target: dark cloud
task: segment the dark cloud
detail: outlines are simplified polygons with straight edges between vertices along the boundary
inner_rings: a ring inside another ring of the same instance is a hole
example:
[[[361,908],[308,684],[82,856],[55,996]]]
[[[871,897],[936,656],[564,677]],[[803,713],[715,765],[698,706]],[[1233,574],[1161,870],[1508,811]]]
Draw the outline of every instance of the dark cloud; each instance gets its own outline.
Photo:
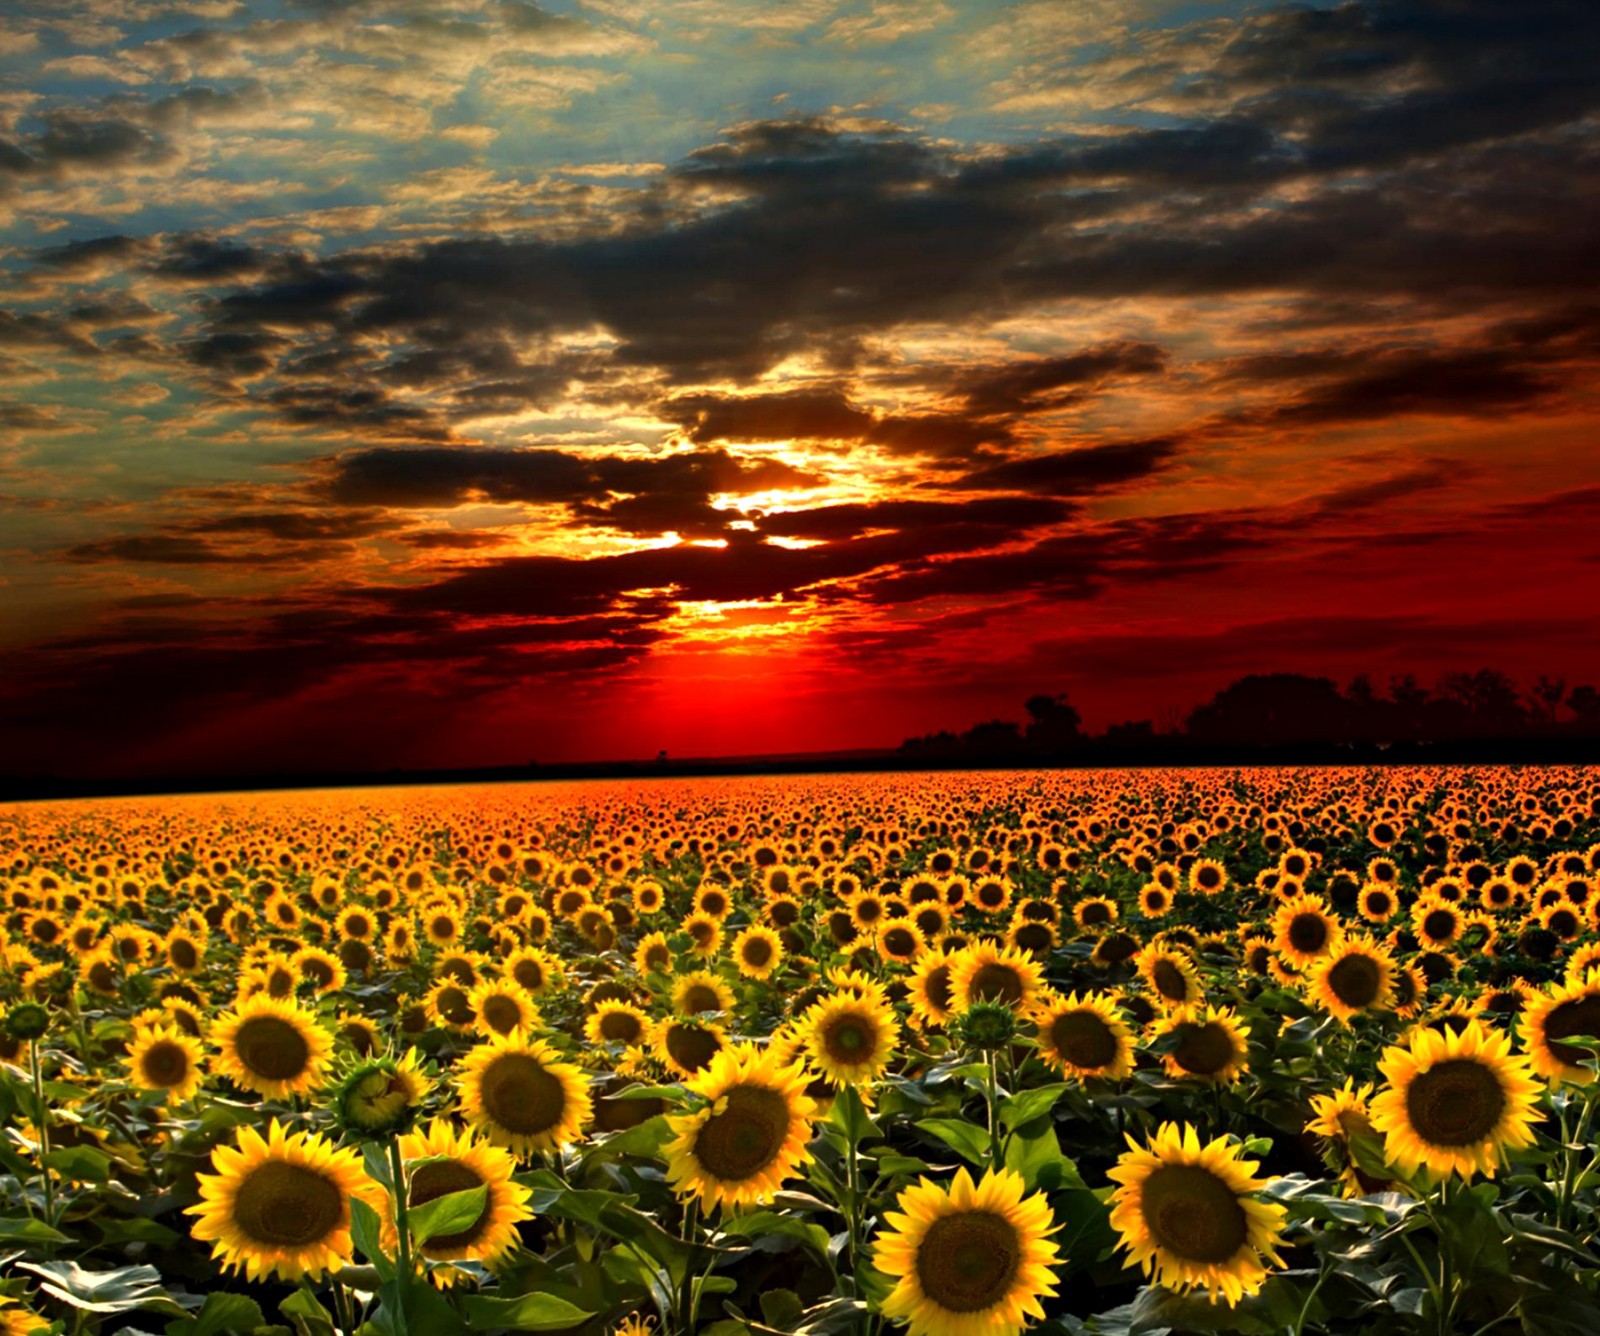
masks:
[[[1178,438],[1166,436],[1092,446],[1017,459],[973,472],[945,485],[966,489],[1020,491],[1061,496],[1080,495],[1133,482],[1161,471],[1174,459],[1183,444]]]
[[[1041,497],[984,497],[959,503],[918,500],[885,501],[836,505],[765,515],[759,522],[760,532],[775,536],[821,540],[849,539],[870,531],[909,529],[923,530],[945,526],[992,526],[1004,533],[1017,533],[1069,520],[1077,511],[1068,503]]]
[[[733,516],[711,509],[712,496],[818,486],[824,480],[777,459],[739,457],[719,449],[650,457],[585,457],[558,450],[477,448],[377,448],[338,456],[323,487],[329,499],[345,504],[438,509],[468,501],[568,505],[590,522],[642,533],[720,531]]]
[[[1051,409],[1080,401],[1088,390],[1112,378],[1161,374],[1167,365],[1167,353],[1156,344],[1122,340],[1064,357],[1019,360],[992,367],[967,371],[955,378],[952,389],[965,396],[967,411],[981,416],[1014,415]]]

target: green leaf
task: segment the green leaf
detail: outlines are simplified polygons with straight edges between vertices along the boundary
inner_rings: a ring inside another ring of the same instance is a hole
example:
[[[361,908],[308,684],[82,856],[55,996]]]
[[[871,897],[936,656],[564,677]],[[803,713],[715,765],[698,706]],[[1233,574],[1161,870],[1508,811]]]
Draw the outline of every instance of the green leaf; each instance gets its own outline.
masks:
[[[916,1127],[948,1145],[970,1163],[979,1167],[988,1166],[991,1156],[991,1144],[989,1135],[986,1129],[975,1124],[958,1119],[924,1119],[915,1123]]]
[[[42,1157],[42,1163],[60,1174],[63,1178],[99,1184],[107,1182],[113,1159],[102,1151],[86,1146],[74,1146],[53,1150]]]
[[[95,1218],[94,1223],[100,1230],[106,1243],[116,1245],[134,1242],[167,1246],[180,1240],[184,1236],[155,1220],[143,1217],[119,1218],[100,1216]]]
[[[279,1311],[291,1320],[299,1336],[338,1336],[332,1316],[324,1306],[307,1289],[298,1289],[279,1304]]]
[[[829,1114],[830,1120],[858,1145],[870,1135],[881,1135],[880,1129],[867,1112],[858,1091],[851,1085],[846,1085],[837,1094]]]
[[[1049,1113],[1069,1088],[1068,1083],[1062,1082],[1030,1090],[1011,1096],[999,1103],[999,1116],[1007,1129],[1019,1128]]]
[[[770,1252],[783,1251],[777,1240],[794,1240],[811,1249],[819,1259],[826,1259],[829,1237],[828,1231],[820,1225],[771,1211],[757,1211],[734,1216],[722,1222],[721,1236],[751,1239],[759,1250]]]
[[[469,1296],[464,1300],[467,1319],[474,1331],[485,1331],[503,1328],[520,1331],[557,1331],[576,1327],[593,1315],[555,1296],[542,1293],[529,1293],[509,1300],[485,1296]]]
[[[48,1226],[42,1221],[32,1218],[0,1218],[0,1243],[63,1243],[69,1241],[69,1236]]]
[[[266,1324],[262,1311],[256,1301],[245,1296],[215,1291],[207,1296],[198,1316],[176,1320],[165,1327],[166,1336],[220,1336],[224,1333],[252,1332]]]
[[[382,1245],[382,1222],[376,1210],[357,1197],[351,1200],[351,1233],[354,1244],[359,1253],[377,1269],[381,1278],[388,1281],[394,1274],[393,1264],[384,1253]]]
[[[787,1288],[762,1291],[758,1298],[762,1314],[767,1326],[786,1331],[793,1331],[803,1318],[804,1309],[797,1293]]]
[[[16,1266],[41,1277],[41,1290],[63,1303],[88,1312],[112,1313],[143,1309],[154,1309],[178,1316],[188,1316],[161,1286],[161,1274],[151,1266],[130,1266],[108,1271],[89,1271],[70,1261],[20,1262]]]
[[[487,1203],[487,1187],[482,1183],[471,1188],[441,1196],[411,1209],[408,1215],[411,1234],[420,1246],[434,1239],[465,1232],[481,1218]]]

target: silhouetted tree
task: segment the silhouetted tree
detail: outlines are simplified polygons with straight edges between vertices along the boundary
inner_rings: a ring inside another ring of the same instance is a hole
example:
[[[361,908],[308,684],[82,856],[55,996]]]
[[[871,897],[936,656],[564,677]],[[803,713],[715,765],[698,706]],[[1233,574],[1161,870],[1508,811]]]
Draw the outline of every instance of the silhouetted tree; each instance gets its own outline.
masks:
[[[1297,743],[1342,741],[1347,737],[1348,703],[1331,680],[1324,678],[1284,673],[1248,676],[1219,691],[1212,701],[1191,713],[1186,727],[1191,738],[1199,742],[1267,746]]]
[[[963,749],[977,755],[986,755],[1017,752],[1022,749],[1022,738],[1017,723],[995,719],[979,724],[968,730],[961,737]]]
[[[1576,726],[1581,730],[1588,731],[1600,730],[1600,690],[1593,686],[1585,684],[1572,688],[1567,697],[1566,704],[1575,717]]]
[[[1554,723],[1557,717],[1557,713],[1566,695],[1566,681],[1564,677],[1557,677],[1541,674],[1536,681],[1532,693],[1533,698],[1542,704],[1548,721]]]
[[[1064,695],[1052,695],[1039,694],[1028,699],[1025,708],[1031,720],[1025,731],[1025,738],[1030,748],[1051,752],[1078,746],[1085,740],[1081,728],[1081,716]]]

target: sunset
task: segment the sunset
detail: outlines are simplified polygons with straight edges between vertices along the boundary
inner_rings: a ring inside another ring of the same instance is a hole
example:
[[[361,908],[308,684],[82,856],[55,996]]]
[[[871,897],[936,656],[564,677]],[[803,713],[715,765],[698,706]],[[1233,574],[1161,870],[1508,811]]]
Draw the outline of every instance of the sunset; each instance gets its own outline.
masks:
[[[1009,712],[1034,691],[1069,694],[1088,726],[1178,718],[1246,671],[1432,680],[1458,670],[1600,680],[1597,239],[1600,11],[1568,0],[1303,5],[1023,4],[232,3],[22,2],[0,25],[0,156],[4,713],[8,771],[93,776],[481,765],[880,747]]]

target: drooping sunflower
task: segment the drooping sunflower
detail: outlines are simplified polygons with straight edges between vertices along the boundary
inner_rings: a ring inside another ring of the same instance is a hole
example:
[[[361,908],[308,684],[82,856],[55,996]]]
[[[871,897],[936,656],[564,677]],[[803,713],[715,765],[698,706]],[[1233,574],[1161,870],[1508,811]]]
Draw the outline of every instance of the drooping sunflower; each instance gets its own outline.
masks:
[[[1312,1000],[1346,1025],[1355,1015],[1388,1009],[1393,1000],[1395,961],[1388,951],[1367,939],[1349,938],[1341,941],[1335,949],[1312,966],[1309,972],[1309,992]]]
[[[455,1083],[466,1121],[496,1144],[508,1148],[521,1159],[535,1152],[557,1148],[579,1139],[591,1115],[592,1101],[583,1072],[575,1064],[563,1061],[550,1045],[518,1035],[495,1037],[474,1047],[457,1065]]]
[[[951,964],[954,953],[940,949],[927,952],[920,959],[906,982],[911,1010],[911,1024],[919,1029],[946,1023],[952,1015],[953,996],[950,981]]]
[[[476,1220],[461,1230],[431,1238],[422,1245],[422,1254],[432,1262],[476,1261],[492,1269],[518,1244],[517,1224],[533,1216],[528,1204],[530,1190],[512,1181],[517,1167],[512,1154],[465,1131],[456,1132],[448,1120],[435,1118],[425,1130],[400,1137],[401,1157],[406,1166],[408,1208],[414,1210],[444,1195],[485,1187],[485,1201]],[[398,1246],[398,1234],[389,1212],[384,1212],[384,1247],[392,1257]],[[451,1276],[450,1270],[435,1271],[435,1278]]]
[[[1472,1020],[1456,1032],[1419,1027],[1412,1032],[1408,1046],[1389,1046],[1378,1065],[1387,1085],[1371,1104],[1372,1127],[1384,1135],[1386,1158],[1410,1174],[1422,1167],[1441,1177],[1456,1173],[1469,1180],[1476,1171],[1492,1177],[1508,1150],[1533,1144],[1534,1104],[1541,1089],[1528,1059],[1511,1055],[1509,1037]]]
[[[1023,951],[985,939],[973,943],[956,954],[952,961],[950,982],[954,1011],[963,1011],[978,1001],[1001,1002],[1020,1011],[1026,1010],[1043,984],[1043,971],[1039,963]]]
[[[746,1044],[721,1050],[703,1070],[687,1081],[687,1089],[710,1102],[695,1112],[667,1119],[674,1139],[665,1146],[668,1180],[681,1195],[698,1199],[704,1212],[720,1205],[738,1207],[767,1202],[806,1159],[815,1105],[805,1094],[808,1075],[800,1064],[782,1065],[774,1054]]]
[[[811,1067],[838,1087],[857,1085],[872,1081],[887,1067],[900,1040],[900,1025],[889,1005],[875,997],[841,993],[817,1002],[800,1021]]]
[[[946,1188],[925,1178],[900,1193],[896,1210],[884,1212],[885,1229],[873,1243],[873,1266],[896,1283],[881,1305],[884,1316],[909,1325],[910,1336],[1017,1336],[1030,1318],[1044,1318],[1041,1301],[1058,1293],[1052,1268],[1060,1261],[1058,1249],[1048,1236],[1057,1229],[1044,1192],[1027,1193],[1022,1177],[1011,1169],[988,1170],[977,1184],[963,1167]]]
[[[784,952],[782,941],[776,931],[763,925],[757,924],[748,927],[738,934],[732,946],[732,954],[740,973],[749,979],[762,980],[769,979],[782,963]]]
[[[359,1151],[336,1148],[319,1133],[289,1133],[273,1118],[264,1139],[253,1127],[241,1126],[236,1147],[219,1146],[212,1151],[213,1174],[197,1175],[201,1201],[185,1210],[197,1217],[191,1232],[196,1239],[213,1243],[212,1256],[255,1281],[271,1274],[293,1283],[306,1276],[314,1280],[351,1262],[351,1201],[363,1200],[382,1216],[385,1206],[382,1190],[366,1174]]]
[[[1248,1042],[1238,1016],[1231,1009],[1212,1006],[1177,1008],[1156,1022],[1153,1035],[1155,1040],[1170,1039],[1173,1045],[1161,1057],[1168,1074],[1176,1079],[1200,1080],[1215,1085],[1235,1083],[1248,1067]]]
[[[1161,1005],[1170,1008],[1196,1005],[1204,999],[1204,990],[1192,957],[1187,952],[1153,941],[1133,958],[1136,967]]]
[[[1355,1198],[1382,1192],[1407,1191],[1404,1184],[1396,1180],[1372,1177],[1358,1165],[1352,1143],[1358,1138],[1378,1138],[1370,1120],[1369,1102],[1373,1092],[1372,1083],[1357,1087],[1353,1078],[1348,1078],[1343,1087],[1325,1095],[1313,1095],[1310,1102],[1315,1116],[1307,1123],[1306,1130],[1322,1138],[1326,1147],[1324,1158],[1330,1167],[1339,1170],[1342,1196]]]
[[[209,1037],[217,1052],[215,1065],[218,1072],[241,1087],[272,1100],[308,1093],[321,1083],[333,1050],[333,1039],[312,1014],[291,1003],[259,993],[240,1003],[234,1011],[218,1020]]]
[[[1194,1126],[1166,1123],[1143,1148],[1129,1136],[1130,1149],[1107,1174],[1119,1187],[1112,1193],[1110,1224],[1119,1231],[1132,1260],[1159,1284],[1183,1292],[1204,1287],[1214,1302],[1219,1295],[1231,1306],[1260,1290],[1271,1268],[1283,1265],[1276,1250],[1283,1230],[1285,1207],[1259,1199],[1258,1163],[1244,1158],[1239,1149],[1220,1137],[1202,1146]]]
[[[1530,993],[1522,1014],[1520,1028],[1521,1045],[1530,1058],[1534,1070],[1553,1084],[1564,1083],[1587,1087],[1596,1077],[1589,1064],[1596,1060],[1596,1047],[1562,1042],[1576,1036],[1600,1037],[1600,970],[1591,970],[1582,978],[1552,985],[1548,990]]]
[[[1110,997],[1073,994],[1037,1003],[1033,1012],[1040,1054],[1048,1063],[1070,1077],[1120,1080],[1131,1073],[1133,1062],[1133,1041],[1131,1032]]]
[[[130,1080],[143,1089],[162,1092],[164,1100],[169,1104],[180,1103],[192,1097],[202,1086],[204,1051],[201,1043],[174,1024],[156,1024],[137,1027],[125,1060]]]

